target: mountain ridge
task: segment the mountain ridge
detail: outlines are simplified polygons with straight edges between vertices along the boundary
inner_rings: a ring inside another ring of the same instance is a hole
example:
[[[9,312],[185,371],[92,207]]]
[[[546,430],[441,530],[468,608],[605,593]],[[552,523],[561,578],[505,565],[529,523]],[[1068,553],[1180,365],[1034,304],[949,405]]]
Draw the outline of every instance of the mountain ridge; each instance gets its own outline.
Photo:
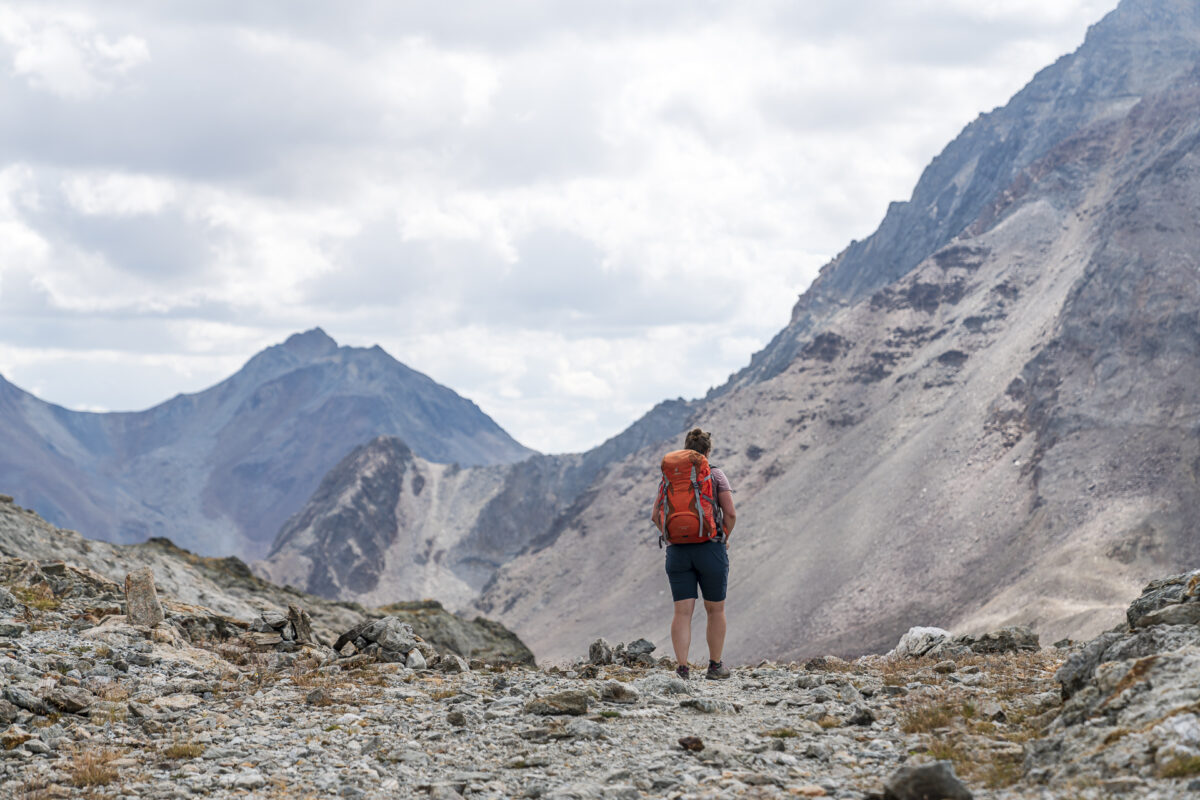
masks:
[[[305,502],[322,477],[347,451],[381,433],[402,434],[412,447],[433,459],[471,464],[517,461],[535,454],[515,441],[473,403],[394,359],[380,348],[340,347],[319,328],[294,336],[253,356],[237,373],[201,392],[178,395],[141,412],[75,412],[47,403],[5,381],[0,387],[0,478],[8,489],[60,526],[79,528],[98,538],[131,543],[162,534],[200,552],[260,557],[284,520]]]

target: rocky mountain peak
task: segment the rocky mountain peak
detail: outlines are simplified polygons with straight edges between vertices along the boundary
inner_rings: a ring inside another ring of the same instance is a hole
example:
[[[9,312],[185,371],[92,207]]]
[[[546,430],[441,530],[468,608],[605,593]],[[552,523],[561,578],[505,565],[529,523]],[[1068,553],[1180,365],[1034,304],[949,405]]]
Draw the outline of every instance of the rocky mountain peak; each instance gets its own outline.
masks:
[[[329,355],[337,351],[339,344],[320,327],[316,327],[307,331],[291,335],[280,347],[298,358],[307,359],[317,358]]]
[[[1119,7],[1093,26],[1079,49],[1040,71],[1007,105],[977,117],[925,168],[908,202],[892,202],[878,229],[862,241],[854,241],[823,268],[811,287],[800,296],[788,325],[716,394],[721,394],[735,386],[769,379],[788,367],[822,321],[914,270],[921,262],[962,235],[994,199],[1028,168],[1066,140],[1092,125],[1122,117],[1145,96],[1165,90],[1192,72],[1200,58],[1200,6],[1189,0],[1124,0]]]

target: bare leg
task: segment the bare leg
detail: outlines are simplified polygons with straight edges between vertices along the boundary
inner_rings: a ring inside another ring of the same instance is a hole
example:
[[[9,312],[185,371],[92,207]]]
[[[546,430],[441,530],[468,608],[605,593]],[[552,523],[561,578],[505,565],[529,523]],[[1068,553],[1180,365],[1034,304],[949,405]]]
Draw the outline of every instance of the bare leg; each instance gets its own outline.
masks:
[[[696,600],[692,598],[674,602],[674,614],[671,626],[671,636],[677,664],[681,666],[687,665],[688,652],[690,647],[691,631],[691,620]]]
[[[706,635],[710,661],[721,662],[726,631],[726,619],[724,605],[724,601],[716,602],[710,602],[706,600],[704,604],[707,616]]]

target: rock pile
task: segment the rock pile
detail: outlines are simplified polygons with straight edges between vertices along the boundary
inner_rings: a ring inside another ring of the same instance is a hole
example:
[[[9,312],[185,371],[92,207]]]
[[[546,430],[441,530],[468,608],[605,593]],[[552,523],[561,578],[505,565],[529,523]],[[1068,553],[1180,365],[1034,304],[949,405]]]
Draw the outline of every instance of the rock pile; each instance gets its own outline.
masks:
[[[1194,613],[1200,609],[1200,570],[1150,583],[1128,609],[1126,629],[1110,631],[1073,650],[1055,676],[1065,702],[1043,739],[1032,743],[1026,764],[1031,779],[1052,784],[1066,780],[1090,781],[1114,794],[1142,788],[1152,777],[1175,779],[1193,791],[1200,791],[1200,614]]]
[[[622,664],[628,666],[651,666],[656,663],[652,654],[657,646],[642,637],[628,644],[619,643],[614,649],[605,639],[601,638],[594,641],[589,647],[588,664],[595,666]]]
[[[361,653],[387,663],[404,663],[416,669],[439,664],[442,659],[435,650],[414,633],[412,626],[392,615],[360,624],[340,636],[334,644],[333,650],[343,657]],[[445,658],[453,667],[453,671],[464,671],[466,666],[461,657],[449,653]]]

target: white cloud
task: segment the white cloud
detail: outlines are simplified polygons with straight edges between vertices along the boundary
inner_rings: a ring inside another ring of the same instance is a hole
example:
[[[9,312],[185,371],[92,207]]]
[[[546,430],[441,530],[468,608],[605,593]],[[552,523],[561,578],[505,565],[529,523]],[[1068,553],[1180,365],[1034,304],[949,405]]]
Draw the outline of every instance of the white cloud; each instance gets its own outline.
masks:
[[[0,149],[12,162],[0,170],[0,370],[35,379],[51,399],[82,407],[139,408],[221,376],[265,345],[317,324],[350,344],[375,344],[475,400],[518,438],[542,450],[578,450],[610,437],[663,397],[699,395],[740,367],[786,322],[795,299],[829,257],[875,228],[890,201],[907,198],[923,166],[974,116],[1004,102],[1040,68],[1071,48],[1116,0],[970,0],[685,3],[642,0],[594,5],[533,1],[514,8],[488,2],[277,6],[17,0],[0,9]],[[698,327],[716,342],[664,367],[661,348],[695,338]],[[91,354],[115,379],[73,378]]]
[[[115,79],[150,60],[150,52],[146,40],[127,34],[113,39],[96,32],[94,19],[85,13],[27,8],[0,8],[0,41],[10,49],[12,72],[36,88],[67,98],[81,98],[101,92],[113,86]]]
[[[119,173],[75,174],[65,179],[63,187],[68,201],[78,211],[87,215],[103,215],[128,216],[157,213],[175,198],[176,188],[169,180],[143,175],[134,175]]]

